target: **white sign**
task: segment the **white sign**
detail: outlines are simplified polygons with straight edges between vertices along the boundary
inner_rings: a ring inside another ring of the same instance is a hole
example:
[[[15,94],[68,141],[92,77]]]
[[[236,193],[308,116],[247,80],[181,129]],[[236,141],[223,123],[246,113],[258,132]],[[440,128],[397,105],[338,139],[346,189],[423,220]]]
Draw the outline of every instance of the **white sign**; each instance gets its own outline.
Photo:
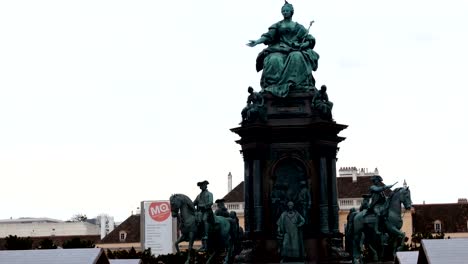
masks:
[[[174,253],[173,243],[176,236],[176,228],[171,215],[170,201],[143,201],[141,206],[142,210],[141,214],[142,234],[142,248],[146,249],[151,248],[151,252],[156,256],[166,254]]]

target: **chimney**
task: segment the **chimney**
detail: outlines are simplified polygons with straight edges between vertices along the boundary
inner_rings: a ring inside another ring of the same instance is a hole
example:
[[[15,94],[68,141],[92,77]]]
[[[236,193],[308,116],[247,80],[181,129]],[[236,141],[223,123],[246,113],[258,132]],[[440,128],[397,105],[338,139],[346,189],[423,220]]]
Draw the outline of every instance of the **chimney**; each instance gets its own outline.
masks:
[[[232,175],[230,171],[228,174],[228,192],[229,194],[232,190]]]

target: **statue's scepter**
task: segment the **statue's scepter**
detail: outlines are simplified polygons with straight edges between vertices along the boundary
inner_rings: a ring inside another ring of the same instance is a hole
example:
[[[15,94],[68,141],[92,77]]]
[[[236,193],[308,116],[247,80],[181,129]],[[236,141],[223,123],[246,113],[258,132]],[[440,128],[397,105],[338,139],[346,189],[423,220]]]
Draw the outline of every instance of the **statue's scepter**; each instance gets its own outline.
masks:
[[[311,27],[314,22],[314,21],[313,19],[310,23],[305,35],[302,40],[299,46],[299,49],[301,49],[301,46],[305,41],[309,33]]]

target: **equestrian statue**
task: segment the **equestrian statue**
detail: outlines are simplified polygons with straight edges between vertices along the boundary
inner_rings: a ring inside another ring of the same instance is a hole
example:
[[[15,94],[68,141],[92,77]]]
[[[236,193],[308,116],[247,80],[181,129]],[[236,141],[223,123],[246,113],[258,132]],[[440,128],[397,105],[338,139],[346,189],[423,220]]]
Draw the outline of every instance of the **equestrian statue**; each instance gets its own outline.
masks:
[[[412,206],[411,195],[409,187],[405,186],[391,191],[387,198],[385,191],[390,190],[396,183],[392,185],[384,185],[380,176],[376,175],[371,178],[373,184],[370,188],[371,194],[365,197],[370,198],[370,202],[368,206],[361,207],[359,212],[349,212],[346,234],[346,242],[349,246],[353,260],[353,264],[358,264],[363,263],[362,248],[365,247],[369,253],[370,261],[376,261],[393,260],[397,251],[404,245],[405,233],[400,230],[403,224],[402,215],[402,203],[406,210],[410,210]],[[391,254],[386,254],[386,252],[391,252]]]
[[[187,196],[183,194],[175,194],[170,197],[170,201],[172,216],[177,218],[181,235],[174,244],[178,254],[180,252],[179,243],[183,241],[189,242],[188,249],[188,256],[185,263],[188,264],[190,261],[194,240],[202,240],[202,248],[199,250],[210,253],[206,264],[212,263],[217,255],[226,252],[224,260],[224,264],[230,263],[233,258],[233,248],[234,240],[237,236],[237,224],[234,218],[215,215],[211,209],[212,201],[212,197],[211,193],[207,194],[206,186],[208,181],[198,182],[198,186],[203,190],[194,202]]]

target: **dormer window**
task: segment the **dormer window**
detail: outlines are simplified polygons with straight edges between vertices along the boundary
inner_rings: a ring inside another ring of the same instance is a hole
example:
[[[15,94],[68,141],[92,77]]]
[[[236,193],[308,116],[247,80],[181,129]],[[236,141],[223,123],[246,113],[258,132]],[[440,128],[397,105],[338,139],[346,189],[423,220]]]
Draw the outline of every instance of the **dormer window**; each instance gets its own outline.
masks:
[[[120,242],[125,242],[127,235],[128,234],[124,231],[120,231],[119,234],[119,238]]]
[[[441,233],[442,231],[441,221],[440,220],[436,220],[435,222],[434,220],[434,231],[437,233]]]

